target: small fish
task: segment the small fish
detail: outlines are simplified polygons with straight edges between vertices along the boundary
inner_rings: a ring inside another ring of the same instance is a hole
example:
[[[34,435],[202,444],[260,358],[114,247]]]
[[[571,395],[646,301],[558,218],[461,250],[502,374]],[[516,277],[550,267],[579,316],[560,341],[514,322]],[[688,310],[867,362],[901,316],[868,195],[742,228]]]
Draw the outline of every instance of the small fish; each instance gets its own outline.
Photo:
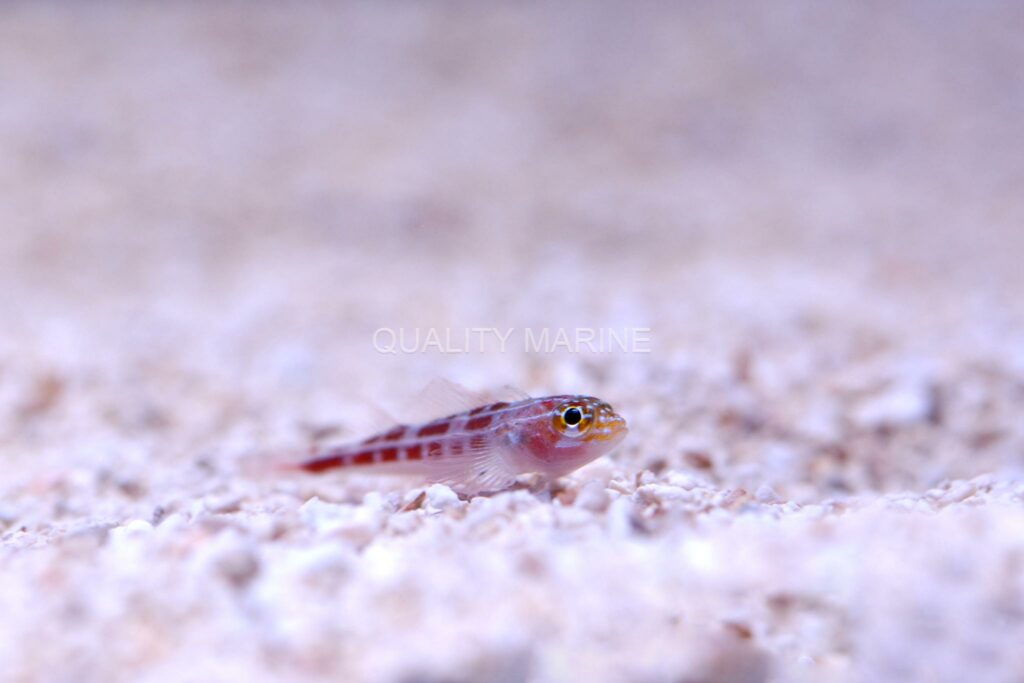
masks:
[[[537,473],[549,479],[564,475],[612,450],[628,433],[626,422],[608,403],[592,396],[561,395],[548,397],[495,402],[415,426],[401,425],[355,444],[330,450],[290,467],[311,473],[319,473],[347,468],[370,467],[381,473],[421,475],[434,482],[445,483],[462,492],[496,491],[509,487],[520,474]]]

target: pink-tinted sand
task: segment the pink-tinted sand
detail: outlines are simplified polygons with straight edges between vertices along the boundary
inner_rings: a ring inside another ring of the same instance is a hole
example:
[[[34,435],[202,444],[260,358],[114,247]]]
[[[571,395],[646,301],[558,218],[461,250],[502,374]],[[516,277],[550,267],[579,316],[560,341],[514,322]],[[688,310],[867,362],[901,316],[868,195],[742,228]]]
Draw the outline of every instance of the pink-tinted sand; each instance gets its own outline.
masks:
[[[0,6],[0,681],[314,681],[943,682],[1020,680],[1024,670],[1024,18],[1019,2],[818,3],[774,3],[110,3],[10,2]],[[631,422],[630,438],[615,452],[542,492],[523,489],[465,501],[443,487],[379,477],[268,477],[251,463],[367,435],[381,406],[402,418],[422,408],[408,401],[439,376],[482,390],[511,384],[535,394],[582,392],[606,398]],[[534,351],[525,336],[547,331],[649,329],[650,353]],[[373,345],[380,328],[408,335],[449,334],[448,347],[382,354]],[[493,337],[480,349],[462,344],[471,328],[512,330],[503,353]]]

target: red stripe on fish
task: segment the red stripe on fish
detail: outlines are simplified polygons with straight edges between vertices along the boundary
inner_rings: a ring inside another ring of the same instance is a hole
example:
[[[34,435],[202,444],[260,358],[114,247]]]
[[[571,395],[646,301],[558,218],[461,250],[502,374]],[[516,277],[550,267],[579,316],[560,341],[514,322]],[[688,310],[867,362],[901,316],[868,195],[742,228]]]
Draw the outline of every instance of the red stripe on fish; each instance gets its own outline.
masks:
[[[376,461],[375,455],[377,451],[375,450],[369,450],[360,452],[351,457],[351,465],[370,465],[375,463]]]
[[[417,437],[424,437],[442,435],[449,431],[450,422],[446,421],[440,421],[442,422],[432,423],[421,427],[417,432]]]
[[[485,428],[491,424],[494,419],[494,415],[483,415],[471,418],[465,424],[464,429],[471,431],[473,431]]]
[[[336,468],[345,466],[346,457],[343,455],[335,455],[333,456],[327,456],[305,462],[300,464],[299,468],[308,472],[317,473]]]

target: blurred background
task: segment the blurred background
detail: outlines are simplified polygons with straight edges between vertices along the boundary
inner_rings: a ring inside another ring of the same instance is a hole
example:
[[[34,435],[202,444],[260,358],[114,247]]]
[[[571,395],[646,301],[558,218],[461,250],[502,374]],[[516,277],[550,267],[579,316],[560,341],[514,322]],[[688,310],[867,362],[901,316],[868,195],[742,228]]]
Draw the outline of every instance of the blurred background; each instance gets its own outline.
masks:
[[[810,505],[828,497],[919,490],[986,473],[1013,479],[1024,464],[1024,269],[1024,4],[1013,1],[787,2],[244,3],[6,2],[0,5],[0,457],[0,530],[43,530],[52,524],[146,509],[198,481],[230,481],[232,459],[250,451],[300,447],[357,437],[374,405],[393,409],[439,376],[482,390],[512,384],[532,393],[586,392],[601,395],[627,416],[634,430],[612,462],[626,473],[676,471]],[[373,347],[376,329],[464,331],[475,326],[518,330],[508,351],[382,354]],[[651,353],[529,353],[521,347],[524,329],[651,329]]]
[[[295,439],[297,422],[336,423],[366,402],[408,398],[436,376],[484,389],[510,383],[532,392],[592,391],[643,409],[635,418],[705,428],[707,400],[763,424],[775,409],[782,432],[810,408],[817,440],[834,449],[863,395],[898,381],[895,412],[935,399],[951,371],[985,383],[1006,364],[1020,371],[1024,182],[1024,11],[1016,2],[781,3],[510,3],[483,7],[470,3],[143,4],[108,2],[83,7],[73,3],[6,3],[0,11],[0,166],[1,390],[9,407],[0,429],[8,461],[91,460],[98,427],[109,457],[183,458],[226,437]],[[652,328],[652,354],[528,354],[516,343],[506,353],[379,354],[372,336],[381,327],[409,331],[503,328]],[[731,387],[713,368],[738,365],[746,379]],[[998,447],[997,425],[973,437]]]

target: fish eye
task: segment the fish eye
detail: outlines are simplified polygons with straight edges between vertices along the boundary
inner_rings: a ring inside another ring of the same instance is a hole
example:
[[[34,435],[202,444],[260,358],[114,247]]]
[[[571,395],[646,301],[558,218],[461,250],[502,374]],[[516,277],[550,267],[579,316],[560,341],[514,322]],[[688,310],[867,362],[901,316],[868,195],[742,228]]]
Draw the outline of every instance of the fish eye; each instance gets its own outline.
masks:
[[[576,406],[570,406],[563,411],[562,416],[563,422],[570,427],[578,425],[583,419],[582,411]]]
[[[553,427],[560,433],[569,437],[580,437],[588,433],[593,421],[593,417],[585,405],[578,403],[567,403],[558,408],[553,417]]]

